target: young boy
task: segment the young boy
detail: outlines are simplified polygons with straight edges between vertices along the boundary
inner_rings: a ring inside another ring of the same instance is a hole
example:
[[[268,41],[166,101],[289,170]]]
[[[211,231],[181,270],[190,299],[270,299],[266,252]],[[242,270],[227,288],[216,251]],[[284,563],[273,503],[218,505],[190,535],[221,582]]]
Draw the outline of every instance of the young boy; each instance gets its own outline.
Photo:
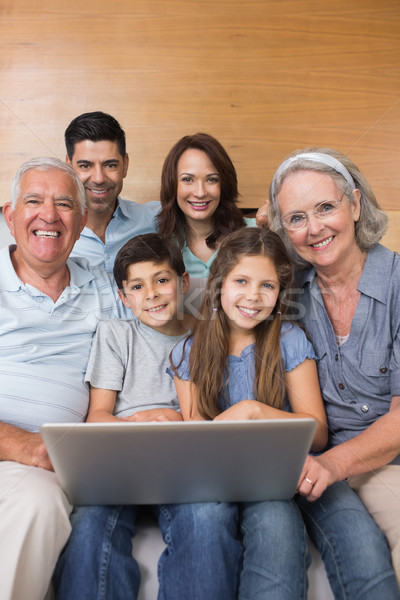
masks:
[[[184,337],[193,322],[193,317],[184,314],[179,318],[180,300],[189,288],[189,276],[186,272],[180,250],[171,242],[164,241],[158,234],[145,234],[134,238],[125,244],[116,257],[114,275],[118,288],[118,294],[126,308],[131,309],[136,320],[113,320],[100,322],[93,342],[85,379],[91,384],[89,409],[87,421],[96,422],[122,419],[130,421],[157,420],[181,420],[175,390],[168,380],[166,369],[169,365],[169,354],[178,341]]]
[[[133,311],[134,320],[115,320],[100,322],[93,343],[85,378],[91,385],[88,418],[91,422],[123,420],[137,421],[181,420],[173,380],[167,373],[170,352],[177,342],[185,336],[192,324],[193,318],[179,313],[181,297],[189,288],[189,277],[185,270],[181,252],[173,242],[167,241],[157,234],[145,234],[134,238],[125,244],[116,256],[114,274],[122,303]],[[166,546],[159,562],[160,599],[172,599],[216,600],[236,597],[242,548],[237,538],[237,508],[235,504],[215,503],[159,505],[154,507]],[[57,600],[98,598],[113,600],[137,598],[140,582],[139,568],[132,555],[132,543],[138,506],[80,506],[71,515],[72,533],[56,567],[54,582]]]

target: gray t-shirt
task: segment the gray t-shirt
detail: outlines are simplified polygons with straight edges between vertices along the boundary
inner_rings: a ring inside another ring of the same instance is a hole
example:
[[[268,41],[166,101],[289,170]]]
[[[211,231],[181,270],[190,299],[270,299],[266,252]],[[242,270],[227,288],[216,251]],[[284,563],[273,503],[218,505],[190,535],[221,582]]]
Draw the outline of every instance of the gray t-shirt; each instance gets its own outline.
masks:
[[[123,320],[115,320],[103,321],[99,323],[92,346],[85,378],[92,386],[103,389],[114,390],[118,392],[113,415],[120,417],[126,417],[138,411],[156,408],[171,408],[177,410],[179,406],[173,381],[168,375],[166,370],[169,365],[169,355],[172,349],[186,334],[178,336],[168,336],[145,325],[137,319],[127,321]]]

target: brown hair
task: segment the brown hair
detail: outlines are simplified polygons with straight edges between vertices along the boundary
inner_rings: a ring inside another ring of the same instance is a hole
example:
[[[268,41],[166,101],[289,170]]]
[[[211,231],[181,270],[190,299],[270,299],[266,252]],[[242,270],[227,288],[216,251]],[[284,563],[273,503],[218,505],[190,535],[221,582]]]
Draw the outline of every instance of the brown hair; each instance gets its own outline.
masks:
[[[214,230],[206,240],[207,247],[215,248],[218,240],[225,235],[245,225],[242,214],[237,205],[239,195],[236,172],[233,163],[223,146],[212,136],[205,133],[195,133],[197,134],[184,136],[172,148],[165,159],[162,170],[160,196],[161,210],[157,217],[157,229],[165,238],[176,237],[181,248],[188,234],[188,230],[185,217],[178,205],[176,199],[178,180],[177,165],[182,154],[189,149],[197,149],[205,152],[219,174],[221,183],[221,194],[220,201],[213,216]]]
[[[266,256],[271,260],[275,267],[280,285],[280,295],[270,316],[255,327],[255,375],[254,388],[255,398],[259,401],[278,408],[282,407],[284,396],[282,362],[280,346],[281,330],[281,318],[288,313],[288,294],[293,282],[293,268],[284,246],[278,235],[269,230],[263,230],[256,228],[242,228],[225,238],[211,267],[205,295],[200,312],[200,318],[195,324],[189,362],[189,367],[191,380],[198,390],[198,411],[203,418],[212,419],[222,411],[217,402],[227,380],[227,362],[229,353],[230,325],[221,303],[221,287],[228,274],[244,256]]]
[[[185,268],[181,252],[177,246],[173,241],[164,239],[161,235],[154,233],[149,233],[134,237],[130,240],[121,248],[117,254],[114,266],[114,276],[119,290],[123,289],[123,281],[127,280],[130,265],[142,262],[150,261],[158,264],[166,260],[179,277],[185,272]]]

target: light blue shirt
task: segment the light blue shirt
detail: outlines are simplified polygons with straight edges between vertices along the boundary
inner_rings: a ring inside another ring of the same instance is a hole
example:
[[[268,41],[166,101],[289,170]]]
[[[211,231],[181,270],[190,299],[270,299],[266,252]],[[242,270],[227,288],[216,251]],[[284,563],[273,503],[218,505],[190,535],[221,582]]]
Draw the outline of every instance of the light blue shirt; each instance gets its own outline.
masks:
[[[43,422],[82,421],[86,416],[88,404],[88,390],[84,377],[93,335],[100,320],[128,316],[121,302],[117,301],[110,276],[102,269],[90,267],[85,259],[69,259],[67,263],[70,273],[70,285],[66,287],[55,303],[47,295],[28,284],[24,284],[15,273],[10,257],[13,246],[0,249],[0,420],[30,431],[38,431]]]
[[[324,305],[314,269],[299,273],[300,294],[299,301],[304,308],[302,321],[316,351],[319,378],[329,426],[329,444],[333,446],[343,442],[360,433],[389,410],[392,397],[400,395],[400,256],[378,245],[369,251],[357,289],[360,293],[360,298],[354,315],[348,340],[338,348],[333,329]]]
[[[84,228],[71,253],[71,257],[83,257],[87,259],[92,266],[99,266],[105,269],[108,273],[112,273],[116,256],[120,248],[128,241],[135,236],[156,231],[155,217],[160,210],[160,203],[157,201],[152,201],[144,204],[140,204],[118,198],[118,203],[112,218],[107,227],[105,235],[105,243],[88,227]]]
[[[247,399],[256,399],[254,387],[255,369],[254,355],[255,343],[244,349],[240,356],[229,355],[228,360],[228,380],[223,392],[220,396],[219,403],[221,410],[225,410],[230,406]],[[285,371],[291,371],[305,360],[316,358],[312,345],[306,337],[304,332],[300,327],[283,321],[281,329],[281,337],[280,342],[283,367]],[[180,378],[184,380],[190,380],[189,361],[190,351],[193,339],[191,337],[186,343],[183,358],[182,353],[185,340],[180,341],[172,352],[172,361],[174,365],[178,365],[177,372]],[[170,366],[167,371],[172,378],[175,374]],[[285,408],[289,409],[288,404]]]

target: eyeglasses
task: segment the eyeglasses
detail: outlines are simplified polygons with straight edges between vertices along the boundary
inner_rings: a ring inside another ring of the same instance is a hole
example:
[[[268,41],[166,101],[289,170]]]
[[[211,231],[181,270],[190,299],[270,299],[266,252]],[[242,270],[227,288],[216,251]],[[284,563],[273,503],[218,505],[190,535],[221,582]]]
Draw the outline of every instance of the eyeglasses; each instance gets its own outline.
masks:
[[[281,221],[286,230],[297,230],[301,229],[307,225],[309,220],[309,216],[313,214],[317,219],[322,220],[328,219],[336,214],[344,197],[344,193],[339,200],[333,201],[323,201],[316,206],[313,210],[305,212],[298,212],[292,213],[283,219]]]

